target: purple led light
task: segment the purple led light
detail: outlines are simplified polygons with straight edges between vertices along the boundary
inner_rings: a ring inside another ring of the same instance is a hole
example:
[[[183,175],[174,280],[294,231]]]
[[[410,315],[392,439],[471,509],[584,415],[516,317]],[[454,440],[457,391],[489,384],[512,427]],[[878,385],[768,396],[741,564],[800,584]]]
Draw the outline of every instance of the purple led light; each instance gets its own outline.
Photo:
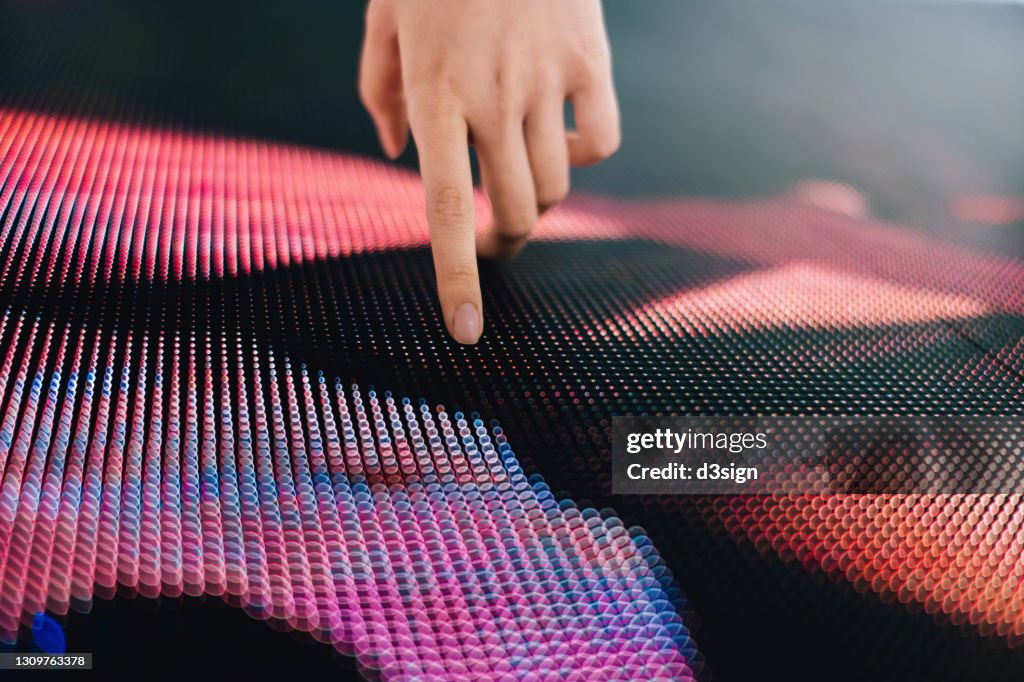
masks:
[[[149,321],[167,310],[144,304],[131,311],[111,307],[107,326],[91,331],[8,306],[0,318],[0,580],[0,636],[12,641],[37,612],[88,608],[95,595],[215,595],[258,617],[276,619],[328,642],[387,679],[689,679],[694,647],[668,594],[672,585],[648,539],[613,516],[557,500],[541,480],[526,477],[499,428],[437,408],[350,388],[240,334],[202,329],[170,331]],[[405,177],[363,186],[359,178],[388,173],[359,161],[280,146],[0,110],[0,246],[18,255],[3,262],[0,285],[7,294],[78,287],[80,307],[100,306],[104,287],[238,275],[372,249],[423,242],[417,185]],[[358,229],[349,229],[346,211],[374,212],[385,190],[395,206],[385,223],[360,215]]]

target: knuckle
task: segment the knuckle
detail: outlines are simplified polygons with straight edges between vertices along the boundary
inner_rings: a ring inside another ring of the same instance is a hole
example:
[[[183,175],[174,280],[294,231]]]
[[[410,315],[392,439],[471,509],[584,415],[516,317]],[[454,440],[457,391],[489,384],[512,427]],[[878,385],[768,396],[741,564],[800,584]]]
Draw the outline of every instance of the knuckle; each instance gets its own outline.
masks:
[[[438,276],[440,285],[449,289],[460,289],[469,288],[476,285],[478,278],[477,270],[474,266],[467,263],[451,263],[438,268]]]
[[[617,127],[609,131],[593,142],[593,153],[596,160],[600,161],[608,158],[615,154],[619,149],[621,145],[621,135]]]
[[[507,151],[522,135],[522,129],[521,122],[515,119],[509,111],[494,111],[489,118],[484,120],[481,125],[477,126],[480,130],[480,142],[483,148],[500,157],[507,153]]]
[[[496,134],[506,134],[513,129],[517,118],[517,107],[510,93],[495,92],[486,108],[486,112],[482,119],[487,122],[484,124]]]
[[[517,76],[507,66],[500,66],[494,71],[491,99],[489,105],[489,114],[501,124],[506,124],[521,116],[521,109],[519,103],[520,90],[515,82]]]
[[[538,189],[537,198],[538,207],[540,213],[544,213],[565,200],[569,192],[569,184],[568,179],[550,183]]]
[[[520,236],[506,235],[493,231],[488,235],[483,252],[489,258],[493,258],[501,260],[510,259],[520,252],[529,241],[529,235]]]
[[[509,123],[513,122],[516,118],[515,113],[515,108],[508,96],[499,93],[495,98],[492,108],[492,113],[499,123],[502,130],[507,129]]]
[[[517,240],[526,238],[533,232],[536,221],[536,215],[533,213],[526,213],[525,211],[523,215],[513,216],[506,216],[496,221],[495,226],[495,232],[500,236],[504,238]]]
[[[614,155],[619,149],[621,142],[621,134],[617,125],[612,125],[606,130],[595,130],[584,143],[579,153],[580,157],[577,162],[581,165],[591,165],[596,164]]]
[[[603,49],[585,49],[577,52],[571,62],[575,65],[574,70],[576,82],[582,84],[595,82],[609,77],[611,70],[610,52]]]
[[[468,201],[459,187],[453,184],[444,183],[432,188],[429,192],[428,199],[428,220],[431,225],[442,228],[459,225],[469,217],[471,208]]]
[[[542,69],[533,76],[536,91],[543,96],[552,95],[557,95],[564,96],[565,84],[563,75],[558,69]]]
[[[404,87],[404,99],[412,125],[416,128],[427,125],[432,121],[458,116],[460,111],[461,103],[460,99],[453,89],[444,83],[424,83],[420,78],[406,83]]]

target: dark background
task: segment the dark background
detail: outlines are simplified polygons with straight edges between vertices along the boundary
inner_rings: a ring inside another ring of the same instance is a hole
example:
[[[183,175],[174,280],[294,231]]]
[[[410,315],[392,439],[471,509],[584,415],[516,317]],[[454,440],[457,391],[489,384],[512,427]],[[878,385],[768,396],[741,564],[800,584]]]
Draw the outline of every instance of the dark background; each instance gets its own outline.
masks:
[[[654,0],[638,3],[605,3],[623,117],[624,146],[611,162],[574,176],[577,187],[630,196],[694,195],[740,197],[786,192],[801,178],[818,177],[850,183],[870,196],[876,214],[913,222],[947,221],[945,204],[952,193],[977,192],[1024,195],[1024,6],[939,0],[771,0]],[[0,29],[0,101],[177,122],[204,128],[379,155],[373,128],[354,94],[364,3],[324,1],[223,3],[62,0],[7,0]]]
[[[866,193],[877,216],[920,225],[964,241],[1020,250],[1022,232],[1016,228],[975,228],[948,215],[948,200],[959,192],[983,192],[1024,196],[1024,8],[949,2],[893,2],[614,0],[606,4],[624,125],[624,149],[606,165],[573,175],[575,186],[589,191],[637,197],[694,195],[739,198],[786,193],[802,178],[819,177],[847,182]],[[371,125],[354,94],[363,4],[343,1],[244,3],[21,1],[0,8],[0,104],[216,130],[380,156]],[[899,605],[891,605],[758,553],[699,523],[682,523],[678,534],[652,532],[696,613],[690,624],[717,680],[814,679],[1024,679],[1024,657],[1019,651]],[[294,633],[280,633],[218,602],[97,601],[91,612],[67,617],[68,651],[94,651],[97,673],[130,675],[333,676],[356,676],[351,661]],[[537,262],[560,256],[552,250],[527,256]],[[649,522],[638,507],[627,520]],[[555,490],[573,487],[553,475]],[[587,492],[573,489],[574,498],[585,501]],[[412,150],[401,162],[415,164]]]

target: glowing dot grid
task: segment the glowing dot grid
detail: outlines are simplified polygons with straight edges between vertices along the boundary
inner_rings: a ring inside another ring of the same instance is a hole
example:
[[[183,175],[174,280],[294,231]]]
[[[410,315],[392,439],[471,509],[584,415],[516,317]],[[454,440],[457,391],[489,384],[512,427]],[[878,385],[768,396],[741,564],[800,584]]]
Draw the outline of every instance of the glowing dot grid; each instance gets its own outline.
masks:
[[[8,634],[33,610],[79,607],[121,585],[148,595],[203,592],[235,596],[251,612],[313,631],[392,679],[422,675],[622,675],[623,679],[687,677],[697,655],[680,619],[685,603],[649,541],[607,512],[581,511],[522,472],[550,470],[607,493],[607,416],[613,413],[971,412],[1020,413],[1024,269],[1013,257],[974,251],[783,198],[732,204],[699,200],[629,203],[593,198],[576,200],[545,222],[538,236],[552,246],[569,239],[583,255],[570,274],[557,247],[535,252],[548,281],[512,282],[532,317],[498,300],[490,312],[489,355],[461,355],[436,333],[400,334],[435,322],[421,260],[370,284],[317,268],[329,258],[369,271],[375,254],[424,246],[421,189],[412,175],[359,159],[253,141],[7,110],[0,121],[4,293],[2,401],[4,585],[17,585],[0,603]],[[1016,642],[1021,632],[1018,496],[877,498],[640,499],[627,504],[674,514],[695,503],[706,522],[724,524],[736,538],[871,590]],[[459,415],[355,389],[313,366],[354,364],[427,398],[460,396],[457,377],[476,373],[506,382],[505,394],[465,393],[463,401],[522,420],[514,426],[532,455],[517,462],[500,431]],[[307,348],[254,326],[305,320],[312,309],[315,326],[344,322],[344,348],[314,329]],[[277,272],[290,274],[230,293],[235,310],[185,286]],[[587,243],[616,240],[626,263],[617,271],[587,270]],[[440,596],[418,594],[427,560]],[[635,249],[650,282],[642,280],[628,249]],[[553,448],[566,456],[539,459]]]
[[[659,679],[687,679],[693,646],[671,601],[672,583],[648,538],[613,516],[557,500],[540,478],[526,476],[498,427],[427,405],[350,389],[251,341],[206,335],[147,335],[116,329],[107,334],[48,322],[7,307],[1,326],[7,351],[0,375],[4,408],[0,436],[3,481],[0,499],[0,561],[5,589],[0,597],[0,634],[9,639],[33,612],[87,607],[95,594],[110,596],[126,587],[144,596],[221,594],[258,617],[276,619],[328,641],[386,679]],[[4,287],[62,287],[73,281],[134,277],[194,277],[197,271],[268,268],[340,242],[302,223],[252,236],[223,235],[204,215],[186,222],[138,204],[161,198],[153,176],[168,189],[166,152],[197,159],[197,168],[216,175],[212,152],[242,152],[236,171],[255,170],[258,182],[270,183],[280,167],[256,147],[4,111],[2,118]],[[300,153],[271,148],[290,173],[308,171]],[[204,203],[203,188],[193,184],[179,201]],[[274,212],[295,207],[287,200],[269,205]],[[243,259],[251,243],[257,265]],[[134,162],[121,156],[129,148],[139,155]],[[57,256],[66,244],[75,255]]]

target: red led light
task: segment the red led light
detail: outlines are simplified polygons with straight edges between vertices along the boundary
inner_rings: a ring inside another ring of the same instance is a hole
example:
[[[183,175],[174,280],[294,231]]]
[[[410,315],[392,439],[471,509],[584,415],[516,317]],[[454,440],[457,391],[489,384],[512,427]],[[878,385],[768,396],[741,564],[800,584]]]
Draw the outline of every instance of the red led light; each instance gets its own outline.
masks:
[[[565,673],[568,679],[686,677],[696,656],[679,614],[671,580],[646,536],[613,517],[557,500],[543,483],[526,476],[501,432],[469,418],[351,389],[281,348],[268,348],[248,327],[218,325],[212,316],[235,314],[193,293],[186,283],[232,286],[254,272],[290,285],[291,269],[307,265],[305,288],[278,302],[259,286],[243,292],[255,309],[307,305],[329,319],[343,308],[387,308],[379,288],[356,282],[343,295],[320,279],[327,260],[427,245],[421,187],[413,174],[352,157],[270,143],[10,110],[0,112],[0,288],[7,306],[0,321],[0,567],[6,588],[0,596],[0,628],[8,638],[34,611],[86,608],[95,594],[219,594],[260,617],[272,617],[311,632],[392,678]],[[792,411],[810,403],[788,389],[797,378],[817,386],[818,373],[954,342],[987,348],[985,318],[1024,315],[1024,267],[1010,256],[973,251],[866,219],[853,194],[821,197],[815,184],[794,197],[743,202],[684,200],[632,202],[581,196],[546,217],[536,235],[544,243],[644,240],[739,266],[714,280],[625,301],[615,298],[626,281],[600,271],[590,280],[608,300],[579,315],[568,300],[526,284],[516,293],[536,311],[527,324],[507,310],[498,353],[467,361],[425,335],[400,342],[362,332],[377,320],[350,322],[364,358],[403,356],[411,366],[451,358],[452,372],[474,370],[490,378],[536,374],[557,379],[498,394],[494,400],[528,404],[550,421],[593,408],[595,413],[537,437],[554,449],[603,439],[606,412],[756,410],[764,403],[746,395],[756,383],[774,381]],[[1019,496],[885,496],[716,499],[708,507],[738,538],[891,599],[915,604],[1015,642],[1022,635]],[[868,408],[898,413],[914,403],[884,404],[901,390],[929,391],[904,367],[838,375],[814,409],[852,397]],[[1020,341],[935,378],[969,394],[973,375],[995,376],[996,407],[1019,407]],[[736,336],[784,332],[813,343],[696,343]],[[579,457],[565,466],[600,483],[607,462]],[[411,329],[436,323],[412,305],[398,319]],[[924,329],[918,334],[857,334],[898,324]],[[86,328],[74,315],[94,310],[104,324]],[[577,360],[594,354],[612,359],[604,366]],[[147,295],[182,295],[150,306]],[[825,332],[849,335],[819,344]],[[488,208],[478,196],[482,226]]]
[[[0,112],[0,245],[3,250],[0,394],[0,635],[10,641],[36,612],[88,608],[95,595],[212,595],[315,635],[391,680],[559,677],[563,679],[690,679],[694,647],[670,598],[658,557],[641,531],[625,528],[616,517],[556,499],[543,481],[526,476],[497,425],[350,387],[242,333],[199,323],[212,305],[185,294],[171,306],[147,305],[143,298],[156,287],[278,270],[333,257],[426,243],[418,185],[412,176],[369,165],[366,161],[290,147],[7,110]],[[55,315],[26,314],[25,300],[55,296]],[[193,326],[161,325],[184,306]],[[98,311],[98,325],[75,322],[81,310]]]

